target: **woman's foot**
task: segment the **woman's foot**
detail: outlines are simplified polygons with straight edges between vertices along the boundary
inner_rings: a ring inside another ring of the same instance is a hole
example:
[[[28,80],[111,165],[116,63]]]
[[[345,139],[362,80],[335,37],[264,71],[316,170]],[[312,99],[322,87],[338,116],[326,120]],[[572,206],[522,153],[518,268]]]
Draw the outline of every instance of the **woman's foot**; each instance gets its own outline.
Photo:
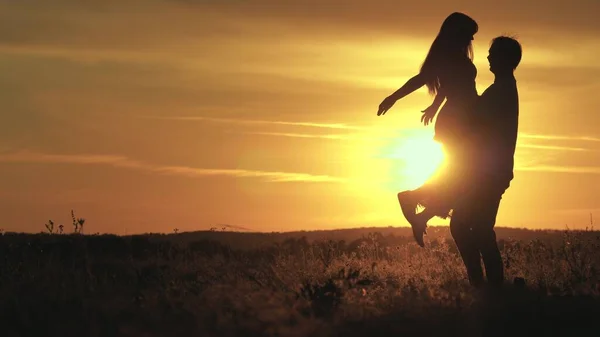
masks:
[[[414,215],[414,220],[410,223],[412,229],[413,235],[416,241],[419,246],[423,247],[425,246],[423,236],[427,234],[427,221],[431,218],[424,212]]]
[[[427,221],[423,217],[416,214],[417,202],[412,191],[406,191],[398,193],[398,200],[400,204],[403,214],[411,226],[413,233],[415,239],[419,246],[424,247],[423,234],[425,233],[426,223]]]
[[[417,202],[414,197],[413,191],[404,191],[398,193],[397,197],[403,214],[409,223],[413,222],[415,218],[417,206]]]

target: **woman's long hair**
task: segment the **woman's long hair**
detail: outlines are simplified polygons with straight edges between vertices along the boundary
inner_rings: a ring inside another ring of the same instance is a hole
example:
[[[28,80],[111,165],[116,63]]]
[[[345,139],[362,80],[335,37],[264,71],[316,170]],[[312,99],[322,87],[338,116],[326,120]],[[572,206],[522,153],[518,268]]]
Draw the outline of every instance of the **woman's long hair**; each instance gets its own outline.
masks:
[[[426,75],[426,85],[430,94],[435,95],[440,90],[439,72],[442,67],[444,67],[445,59],[453,55],[463,55],[473,61],[473,50],[471,38],[478,30],[478,24],[471,17],[459,12],[454,12],[445,19],[437,36],[433,42],[425,59],[421,67],[421,73]]]

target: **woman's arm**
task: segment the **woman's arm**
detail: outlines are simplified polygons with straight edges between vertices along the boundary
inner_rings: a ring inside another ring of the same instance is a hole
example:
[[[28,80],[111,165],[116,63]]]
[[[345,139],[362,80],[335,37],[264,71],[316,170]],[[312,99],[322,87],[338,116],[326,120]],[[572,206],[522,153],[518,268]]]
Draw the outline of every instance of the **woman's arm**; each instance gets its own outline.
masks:
[[[384,115],[394,104],[398,100],[406,96],[420,88],[425,85],[425,77],[421,72],[408,80],[405,84],[392,94],[383,100],[379,107],[377,115]]]
[[[421,120],[426,126],[431,122],[437,113],[441,105],[444,101],[446,98],[446,94],[441,90],[440,89],[435,97],[434,101],[433,102],[429,107],[422,111],[423,113]]]
[[[417,90],[425,85],[425,77],[421,72],[411,78],[401,87],[390,96],[395,100],[399,100]]]
[[[430,107],[429,107],[423,112],[430,110],[434,111],[434,115],[438,111],[441,105],[444,101],[446,98],[446,94],[442,91],[438,91],[433,102]]]

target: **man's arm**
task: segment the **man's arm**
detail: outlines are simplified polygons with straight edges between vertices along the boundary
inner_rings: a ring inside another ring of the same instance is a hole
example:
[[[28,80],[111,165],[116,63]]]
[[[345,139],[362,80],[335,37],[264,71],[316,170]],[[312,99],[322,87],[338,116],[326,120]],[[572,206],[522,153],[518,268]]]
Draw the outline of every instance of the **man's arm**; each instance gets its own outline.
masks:
[[[508,175],[512,176],[514,165],[514,155],[516,146],[518,127],[519,109],[518,94],[515,86],[505,86],[494,92],[493,102],[489,113],[486,128],[488,133],[488,140],[491,169],[501,176]]]
[[[502,143],[502,147],[513,151],[516,143],[518,128],[519,109],[518,94],[516,88],[511,87],[501,93],[503,97],[499,97],[498,101],[500,102],[499,108],[494,116],[494,121],[498,123],[499,129],[501,135],[500,139]]]

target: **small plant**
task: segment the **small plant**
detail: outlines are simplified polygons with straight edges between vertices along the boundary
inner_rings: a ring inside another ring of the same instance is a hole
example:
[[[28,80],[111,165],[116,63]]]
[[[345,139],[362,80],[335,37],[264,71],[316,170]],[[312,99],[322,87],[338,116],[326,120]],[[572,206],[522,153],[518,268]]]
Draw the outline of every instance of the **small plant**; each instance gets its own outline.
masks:
[[[64,227],[62,224],[58,226],[59,230],[59,234],[63,234]]]
[[[48,221],[45,225],[46,228],[49,234],[53,234],[54,230],[54,222],[52,220],[48,220]]]
[[[73,210],[71,210],[72,219],[74,228],[74,233],[78,234],[82,234],[83,232],[83,226],[85,222],[85,219],[83,218],[76,218]]]

